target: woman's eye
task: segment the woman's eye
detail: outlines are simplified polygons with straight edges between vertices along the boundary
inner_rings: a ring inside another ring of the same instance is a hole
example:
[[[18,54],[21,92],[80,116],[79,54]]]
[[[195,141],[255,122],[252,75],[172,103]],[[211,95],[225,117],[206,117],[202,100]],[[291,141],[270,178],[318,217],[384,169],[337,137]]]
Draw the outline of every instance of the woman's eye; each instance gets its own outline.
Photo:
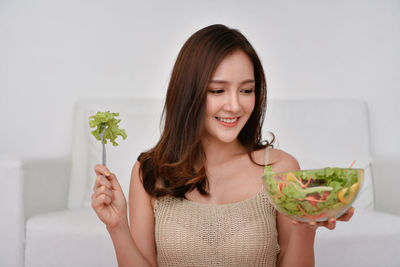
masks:
[[[220,94],[224,92],[224,90],[222,89],[209,89],[209,92],[213,94]]]
[[[250,94],[254,92],[254,89],[243,89],[242,92],[246,94]]]

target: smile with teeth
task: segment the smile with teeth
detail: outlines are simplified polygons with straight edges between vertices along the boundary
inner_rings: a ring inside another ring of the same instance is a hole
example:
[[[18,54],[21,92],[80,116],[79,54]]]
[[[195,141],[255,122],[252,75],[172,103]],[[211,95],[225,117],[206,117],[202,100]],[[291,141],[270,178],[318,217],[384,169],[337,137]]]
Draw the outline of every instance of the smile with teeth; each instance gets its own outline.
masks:
[[[238,117],[229,117],[229,118],[215,117],[220,121],[221,121],[225,123],[234,123],[240,118]]]
[[[218,120],[217,121],[221,126],[233,129],[237,129],[236,128],[239,122],[240,117],[214,117]]]

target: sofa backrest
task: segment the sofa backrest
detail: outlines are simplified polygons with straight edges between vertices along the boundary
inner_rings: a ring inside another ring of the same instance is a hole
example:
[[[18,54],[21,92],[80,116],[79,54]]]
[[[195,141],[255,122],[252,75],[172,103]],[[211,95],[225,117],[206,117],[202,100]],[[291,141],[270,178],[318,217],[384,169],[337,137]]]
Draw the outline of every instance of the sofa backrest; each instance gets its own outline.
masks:
[[[302,169],[328,167],[348,167],[353,160],[357,160],[353,168],[365,168],[365,179],[354,206],[363,209],[374,209],[373,183],[370,160],[371,156],[367,106],[364,101],[349,99],[269,99],[267,105],[267,110],[263,130],[264,138],[269,139],[268,131],[274,132],[277,140],[274,147],[285,151],[297,158]],[[114,147],[109,142],[106,146],[107,154],[107,165],[117,176],[126,196],[128,196],[131,170],[139,154],[155,145],[160,135],[160,121],[163,104],[163,99],[87,99],[77,102],[75,106],[72,163],[69,197],[69,208],[76,208],[91,205],[91,196],[96,175],[93,170],[94,165],[101,163],[101,143],[90,134],[91,130],[88,125],[88,117],[100,111],[120,112],[120,127],[126,129],[128,139],[117,138],[119,146]]]

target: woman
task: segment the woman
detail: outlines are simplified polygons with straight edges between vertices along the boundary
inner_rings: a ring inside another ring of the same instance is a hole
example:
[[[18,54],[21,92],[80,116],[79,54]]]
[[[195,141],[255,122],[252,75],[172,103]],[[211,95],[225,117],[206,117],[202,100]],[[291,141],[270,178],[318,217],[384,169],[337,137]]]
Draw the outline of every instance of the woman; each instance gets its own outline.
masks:
[[[92,205],[98,216],[106,225],[114,244],[119,266],[314,266],[313,246],[316,228],[321,226],[335,229],[334,217],[327,222],[308,224],[292,221],[275,210],[269,202],[261,179],[265,164],[269,164],[274,172],[299,170],[299,164],[293,156],[281,150],[272,148],[273,141],[262,143],[261,131],[266,105],[266,85],[263,69],[257,54],[244,36],[238,31],[222,25],[211,25],[193,34],[183,46],[176,61],[168,88],[164,110],[165,120],[162,136],[154,148],[140,155],[132,170],[129,198],[129,224],[126,200],[115,176],[103,165],[95,165],[97,178],[92,197]],[[344,221],[351,219],[354,208],[338,219]]]

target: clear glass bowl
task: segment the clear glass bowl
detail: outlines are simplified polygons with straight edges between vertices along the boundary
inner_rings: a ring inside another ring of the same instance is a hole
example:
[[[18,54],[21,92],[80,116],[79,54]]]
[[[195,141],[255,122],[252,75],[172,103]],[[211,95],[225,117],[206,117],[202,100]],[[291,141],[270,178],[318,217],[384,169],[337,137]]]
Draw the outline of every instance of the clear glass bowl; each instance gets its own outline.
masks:
[[[317,222],[325,221],[332,217],[338,218],[350,208],[358,193],[362,184],[364,173],[364,169],[330,167],[319,169],[314,169],[277,173],[272,172],[271,167],[266,165],[263,177],[264,184],[270,201],[278,211],[297,221],[308,222],[312,221]]]

